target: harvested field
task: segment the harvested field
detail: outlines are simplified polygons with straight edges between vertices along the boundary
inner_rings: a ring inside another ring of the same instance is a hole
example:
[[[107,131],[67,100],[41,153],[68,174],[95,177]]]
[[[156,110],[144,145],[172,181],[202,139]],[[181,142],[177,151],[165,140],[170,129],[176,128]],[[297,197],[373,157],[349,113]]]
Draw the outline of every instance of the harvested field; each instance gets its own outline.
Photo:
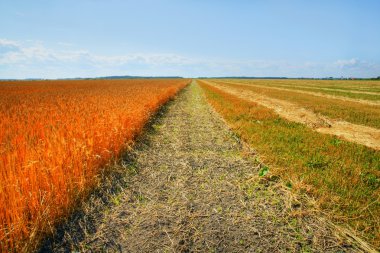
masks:
[[[367,92],[375,94],[380,94],[380,80],[318,80],[286,79],[223,79],[223,80],[237,83],[256,84],[256,85],[271,86],[296,87],[300,87],[314,89],[325,89],[334,91],[349,92],[353,92],[352,93],[356,91],[361,92]]]
[[[223,83],[223,81],[215,80],[214,83],[243,90],[243,89],[252,92],[256,94],[255,97],[264,96],[275,99],[283,100],[292,103],[296,104],[301,107],[311,110],[315,113],[323,115],[335,120],[346,121],[351,123],[365,125],[371,127],[380,128],[380,105],[375,105],[365,104],[349,101],[345,101],[323,97],[318,95],[304,94],[294,91],[277,90],[263,87],[251,87],[248,85],[243,85],[235,83]]]
[[[339,98],[340,96],[345,97],[349,97],[356,98],[360,101],[367,101],[364,99],[371,100],[379,100],[380,93],[378,92],[362,91],[358,90],[346,89],[348,90],[341,89],[335,88],[337,89],[331,88],[316,87],[302,86],[279,85],[275,87],[281,87],[288,88],[294,90],[296,90],[313,91],[314,93],[319,92],[321,92],[323,96],[327,94],[336,95],[332,97],[336,97]],[[355,95],[357,94],[364,94],[362,95]],[[366,96],[366,95],[370,95],[371,96]]]
[[[109,197],[111,203],[104,206],[95,199],[87,204],[83,217],[72,221],[62,231],[62,236],[45,244],[44,250],[53,250],[57,252],[79,251],[112,252],[281,252],[358,252],[372,250],[364,243],[359,243],[342,234],[339,230],[321,216],[310,201],[291,194],[276,177],[272,177],[270,172],[264,176],[259,177],[259,172],[266,168],[252,150],[242,144],[207,103],[200,88],[194,83],[183,91],[165,110],[161,117],[155,120],[144,138],[138,144],[122,164],[131,171],[133,175],[126,173],[126,182],[119,192]],[[103,211],[99,212],[98,206],[103,206]]]
[[[315,89],[311,91],[307,88],[300,86],[269,86],[264,84],[260,85],[249,83],[224,82],[223,83],[229,84],[238,84],[247,85],[248,87],[265,88],[270,90],[285,91],[289,91],[302,94],[306,94],[319,97],[344,101],[368,105],[376,106],[380,106],[380,94],[371,94],[373,96],[368,96],[369,94],[365,93],[367,96],[354,95],[353,94],[363,94],[363,92],[359,93],[355,92],[351,94],[351,92],[341,93],[335,91],[333,92],[330,90],[324,93],[321,92],[327,90],[323,89]],[[361,99],[362,96],[369,100]],[[349,96],[358,97],[358,98],[352,98]],[[341,94],[339,95],[336,94]]]
[[[250,80],[240,79],[225,79],[219,81],[237,84],[242,84],[252,86],[258,86],[262,88],[280,88],[298,92],[303,91],[311,93],[320,93],[316,95],[329,97],[337,99],[347,99],[353,101],[375,103],[380,100],[380,81],[354,81],[350,80],[345,81],[315,80],[296,80],[292,79],[286,80],[257,79]]]
[[[339,136],[347,140],[380,150],[380,129],[354,124],[347,122],[332,119],[309,110],[295,103],[287,102],[292,99],[283,100],[270,97],[274,95],[268,92],[264,95],[259,91],[257,92],[253,89],[246,90],[243,86],[236,86],[219,82],[215,85],[225,91],[245,99],[256,102],[268,108],[272,109],[282,117],[292,121],[304,124],[316,130],[316,131]],[[214,84],[211,82],[205,82],[209,84]]]
[[[380,243],[380,205],[379,201],[380,179],[380,151],[343,140],[333,136],[319,133],[300,123],[293,122],[283,118],[273,110],[266,107],[249,99],[244,99],[228,91],[224,91],[217,85],[212,85],[199,81],[207,96],[208,100],[219,113],[224,117],[235,133],[257,150],[262,158],[272,169],[273,173],[281,177],[289,188],[298,193],[306,193],[311,196],[315,197],[317,205],[335,221],[341,224],[349,225],[365,238],[379,247]]]

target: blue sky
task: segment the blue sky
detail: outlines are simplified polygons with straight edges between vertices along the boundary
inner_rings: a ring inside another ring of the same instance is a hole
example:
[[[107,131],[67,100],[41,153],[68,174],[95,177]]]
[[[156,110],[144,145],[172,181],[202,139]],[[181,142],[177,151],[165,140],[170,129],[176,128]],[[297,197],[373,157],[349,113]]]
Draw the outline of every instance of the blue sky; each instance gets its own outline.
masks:
[[[380,1],[374,0],[349,1],[335,0],[324,1],[268,0],[257,1],[253,0],[141,0],[137,1],[121,0],[23,0],[0,0],[0,78],[45,78],[90,77],[110,75],[178,75],[187,77],[206,76],[268,76],[311,77],[339,76],[370,77],[380,76]]]

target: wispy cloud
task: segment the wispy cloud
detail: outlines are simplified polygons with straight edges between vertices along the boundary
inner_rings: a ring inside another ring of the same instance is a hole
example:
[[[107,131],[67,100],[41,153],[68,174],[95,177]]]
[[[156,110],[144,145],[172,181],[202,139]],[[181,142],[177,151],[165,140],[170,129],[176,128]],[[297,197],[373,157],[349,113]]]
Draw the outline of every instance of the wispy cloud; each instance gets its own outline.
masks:
[[[19,44],[14,41],[9,40],[5,39],[0,39],[0,47],[7,46],[19,46],[17,45]]]
[[[95,54],[87,50],[77,49],[72,44],[65,42],[58,43],[59,49],[48,48],[42,42],[34,41],[27,41],[23,42],[4,39],[0,39],[0,78],[22,78],[35,77],[48,78],[100,76],[107,75],[171,75],[194,76],[278,76],[301,77],[348,76],[360,76],[365,77],[376,76],[380,74],[380,64],[370,63],[354,58],[346,60],[338,60],[332,63],[306,62],[271,61],[261,60],[232,60],[190,57],[177,54],[162,54],[158,53],[146,54],[139,53],[124,55],[109,55]]]
[[[339,60],[335,62],[335,66],[336,65],[341,68],[354,67],[359,65],[360,63],[361,62],[357,59],[354,58],[347,60]]]
[[[356,58],[351,58],[353,59],[343,60],[337,60],[333,65],[333,67],[337,67],[339,71],[347,75],[354,76],[379,76],[380,74],[380,64],[378,63],[371,62],[360,60]]]
[[[49,62],[53,61],[70,63],[71,62],[85,61],[94,65],[117,66],[131,63],[155,65],[168,64],[173,64],[180,65],[192,63],[191,59],[175,54],[135,54],[116,56],[109,56],[93,54],[86,50],[53,50],[46,47],[41,43],[36,43],[32,45],[25,45],[18,42],[4,39],[0,39],[0,49],[4,49],[0,55],[0,64],[13,64],[29,62],[31,63],[36,62]],[[58,45],[64,45],[61,41]],[[66,46],[72,44],[65,43]]]
[[[162,54],[158,53],[150,54],[144,54],[140,53],[114,56],[95,54],[85,50],[78,50],[72,49],[74,45],[65,43],[66,47],[59,43],[62,49],[56,50],[46,47],[40,42],[22,42],[0,39],[0,78],[23,78],[28,77],[31,69],[38,70],[33,72],[36,75],[47,78],[53,78],[69,76],[83,76],[92,75],[90,76],[121,74],[161,75],[174,74],[181,69],[193,65],[200,64],[199,60],[194,59],[176,54]]]
[[[4,39],[0,39],[0,57],[3,54],[10,53],[8,52],[16,51],[18,50],[20,46],[15,42],[10,40]]]

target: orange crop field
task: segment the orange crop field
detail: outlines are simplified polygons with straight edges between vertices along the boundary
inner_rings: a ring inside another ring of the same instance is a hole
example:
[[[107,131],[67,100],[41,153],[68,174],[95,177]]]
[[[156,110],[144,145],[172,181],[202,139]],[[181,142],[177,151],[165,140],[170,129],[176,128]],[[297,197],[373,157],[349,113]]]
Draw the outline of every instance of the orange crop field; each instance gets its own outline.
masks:
[[[186,79],[139,79],[137,80],[93,80],[0,82],[0,251],[21,250],[27,241],[33,241],[69,212],[76,201],[84,196],[94,183],[99,172],[111,161],[118,158],[123,151],[132,143],[135,136],[140,132],[151,115],[190,81]]]

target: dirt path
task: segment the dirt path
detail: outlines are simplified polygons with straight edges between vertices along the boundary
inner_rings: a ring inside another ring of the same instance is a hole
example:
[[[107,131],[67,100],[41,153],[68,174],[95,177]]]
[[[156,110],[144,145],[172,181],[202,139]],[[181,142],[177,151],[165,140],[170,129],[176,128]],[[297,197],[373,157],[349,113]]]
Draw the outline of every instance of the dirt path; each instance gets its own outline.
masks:
[[[286,91],[303,94],[311,95],[319,97],[344,101],[358,103],[366,105],[376,106],[380,106],[380,101],[374,101],[362,99],[348,98],[350,97],[342,96],[325,94],[320,92],[314,91],[295,90],[293,89],[284,88],[269,86],[259,85],[236,82],[228,82],[224,81],[220,83],[228,83],[233,84],[244,85],[250,87],[255,87],[269,89],[282,91]],[[296,87],[298,86],[294,86],[292,87]],[[380,94],[376,94],[376,95],[380,95]]]
[[[364,145],[380,151],[380,129],[351,123],[350,122],[334,120],[313,112],[293,103],[268,97],[250,90],[234,87],[230,85],[221,83],[216,84],[212,82],[202,81],[208,84],[212,85],[226,92],[247,100],[255,102],[261,105],[274,110],[279,115],[284,118],[294,122],[302,123],[318,132],[339,136],[349,141]]]
[[[323,219],[316,218],[307,203],[298,200],[283,188],[281,183],[257,177],[260,164],[254,161],[254,156],[245,149],[227,128],[223,122],[207,103],[199,86],[193,83],[181,93],[177,99],[168,105],[165,113],[153,126],[154,131],[147,134],[144,141],[140,142],[133,152],[134,159],[127,163],[139,172],[132,176],[128,176],[126,185],[121,192],[112,197],[112,204],[102,207],[102,213],[97,209],[96,214],[87,213],[84,217],[74,222],[81,232],[80,240],[69,230],[62,232],[66,235],[52,247],[55,252],[65,252],[73,249],[83,251],[90,250],[94,252],[261,252],[358,252],[356,247],[339,237]]]

